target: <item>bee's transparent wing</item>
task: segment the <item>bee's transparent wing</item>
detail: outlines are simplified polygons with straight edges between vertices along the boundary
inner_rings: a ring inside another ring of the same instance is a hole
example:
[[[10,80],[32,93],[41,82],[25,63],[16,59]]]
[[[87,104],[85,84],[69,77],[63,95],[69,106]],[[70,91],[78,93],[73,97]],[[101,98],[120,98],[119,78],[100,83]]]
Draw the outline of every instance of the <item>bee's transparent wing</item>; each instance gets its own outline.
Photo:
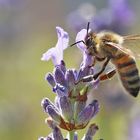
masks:
[[[124,41],[139,40],[140,40],[140,35],[136,35],[138,34],[134,35],[131,35],[123,36]]]
[[[124,42],[123,47],[124,47],[132,51],[134,56],[138,59],[140,59],[140,35],[129,35],[127,36],[123,36],[124,40]]]

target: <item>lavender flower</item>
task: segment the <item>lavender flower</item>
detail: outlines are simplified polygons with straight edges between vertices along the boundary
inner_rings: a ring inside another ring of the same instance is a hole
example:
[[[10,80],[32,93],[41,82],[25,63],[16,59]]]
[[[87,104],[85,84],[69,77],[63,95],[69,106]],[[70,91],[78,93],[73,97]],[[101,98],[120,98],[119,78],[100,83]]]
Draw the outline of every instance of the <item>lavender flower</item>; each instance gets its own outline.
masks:
[[[53,131],[52,134],[45,138],[41,137],[44,140],[49,139],[60,140],[64,140],[63,136],[62,136],[60,128],[67,130],[69,133],[69,139],[72,140],[76,140],[78,139],[78,135],[76,134],[76,130],[82,129],[86,127],[87,125],[91,120],[96,115],[99,110],[99,104],[97,100],[92,100],[94,101],[89,104],[87,104],[87,96],[88,96],[91,85],[98,85],[99,81],[99,79],[96,80],[92,79],[92,75],[94,75],[94,68],[91,66],[94,58],[93,56],[89,56],[86,52],[84,48],[84,44],[78,44],[78,49],[79,47],[83,54],[83,60],[80,66],[79,70],[73,69],[67,69],[65,65],[65,63],[63,59],[63,52],[68,46],[69,38],[68,33],[63,30],[62,28],[58,27],[57,26],[58,41],[55,47],[50,49],[45,53],[43,55],[41,59],[41,60],[46,61],[50,60],[51,58],[55,67],[53,72],[51,73],[47,73],[45,77],[45,78],[51,86],[52,87],[52,91],[56,94],[55,103],[52,103],[48,98],[44,98],[41,103],[41,105],[43,108],[44,112],[46,112],[49,116],[50,117],[46,119],[47,124],[50,126]],[[86,34],[85,29],[82,30],[82,31],[77,34],[76,40],[80,40],[83,39]],[[89,136],[91,137],[94,135],[92,134]]]
[[[62,59],[63,61],[63,50],[64,50],[68,47],[69,37],[67,33],[68,32],[66,32],[60,27],[56,27],[58,39],[58,41],[55,47],[54,47],[50,49],[45,53],[43,55],[41,59],[41,60],[45,61],[49,61],[47,60],[52,59],[53,62],[55,66],[58,65],[60,65],[61,61]]]

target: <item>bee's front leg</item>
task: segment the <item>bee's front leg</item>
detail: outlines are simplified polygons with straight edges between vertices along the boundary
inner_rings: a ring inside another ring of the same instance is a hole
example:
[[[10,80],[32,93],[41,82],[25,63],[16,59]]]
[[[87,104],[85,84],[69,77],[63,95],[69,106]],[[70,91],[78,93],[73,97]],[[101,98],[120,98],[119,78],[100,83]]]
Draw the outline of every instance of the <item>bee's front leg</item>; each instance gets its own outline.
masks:
[[[93,79],[97,80],[96,79],[100,76],[99,75],[103,74],[102,73],[105,69],[111,58],[109,57],[107,57],[107,59],[104,63],[101,70],[97,73],[94,75]]]

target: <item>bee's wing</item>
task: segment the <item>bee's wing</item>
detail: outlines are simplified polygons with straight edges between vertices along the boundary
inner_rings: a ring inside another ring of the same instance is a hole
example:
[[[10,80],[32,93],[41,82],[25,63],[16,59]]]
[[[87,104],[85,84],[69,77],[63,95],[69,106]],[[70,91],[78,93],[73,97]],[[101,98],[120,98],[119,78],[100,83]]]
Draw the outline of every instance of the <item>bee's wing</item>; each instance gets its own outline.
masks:
[[[123,47],[121,44],[117,44],[112,42],[108,42],[105,44],[110,45],[111,45],[111,46],[116,48],[126,54],[128,54],[134,57],[135,59],[135,57],[139,59],[140,59],[140,55],[134,54],[131,50],[126,48],[127,47]]]
[[[127,49],[123,47],[119,44],[118,44],[111,42],[106,42],[105,44],[109,45],[116,48],[121,51],[125,53],[129,53],[132,52]]]
[[[124,42],[123,45],[114,43],[112,42],[107,42],[106,44],[110,45],[118,49],[123,52],[131,55],[138,59],[140,59],[140,36],[138,35],[133,35],[129,36],[125,36]]]
[[[123,36],[124,41],[136,40],[140,40],[140,35],[136,35],[138,34],[134,35],[131,35]]]
[[[126,36],[123,36],[124,41],[123,46],[124,47],[132,51],[134,56],[139,59],[140,59],[140,35],[130,35]]]

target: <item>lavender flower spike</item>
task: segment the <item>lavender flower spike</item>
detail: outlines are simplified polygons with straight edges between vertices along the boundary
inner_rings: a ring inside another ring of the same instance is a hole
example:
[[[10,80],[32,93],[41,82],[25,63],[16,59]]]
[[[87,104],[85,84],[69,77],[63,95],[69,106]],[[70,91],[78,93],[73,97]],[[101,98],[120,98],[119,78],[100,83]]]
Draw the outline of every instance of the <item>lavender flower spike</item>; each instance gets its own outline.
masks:
[[[74,68],[70,69],[65,68],[65,63],[63,59],[63,51],[68,47],[69,37],[67,33],[61,28],[57,26],[56,30],[57,28],[58,41],[55,47],[50,49],[44,54],[43,55],[41,59],[47,61],[51,58],[53,62],[55,67],[53,73],[48,73],[45,78],[51,86],[52,89],[56,96],[55,99],[55,103],[52,103],[48,98],[44,98],[41,103],[43,109],[50,117],[45,120],[47,121],[45,121],[53,131],[48,137],[42,137],[43,139],[41,140],[46,140],[48,139],[45,139],[50,137],[54,140],[78,140],[78,135],[76,131],[85,128],[93,117],[96,115],[99,110],[99,105],[97,100],[93,100],[92,103],[91,103],[86,106],[87,102],[87,96],[88,96],[92,81],[93,82],[97,82],[93,80],[92,79],[91,75],[94,75],[94,69],[92,65],[94,57],[88,54],[87,51],[85,43],[81,43],[77,44],[78,48],[82,51],[83,56],[83,60],[78,70]],[[87,30],[83,29],[78,33],[76,38],[76,42],[81,40],[85,41],[85,38],[87,34]],[[60,128],[65,130],[68,131],[68,138],[64,138],[61,133]],[[87,138],[92,137],[93,133],[89,133],[93,131],[89,131],[88,136],[89,137]]]
[[[50,49],[45,53],[43,55],[41,59],[43,61],[49,61],[47,60],[52,59],[53,62],[55,66],[58,65],[60,65],[62,60],[63,60],[63,50],[67,48],[68,47],[69,39],[68,33],[64,31],[61,27],[56,27],[58,39],[56,46]]]

